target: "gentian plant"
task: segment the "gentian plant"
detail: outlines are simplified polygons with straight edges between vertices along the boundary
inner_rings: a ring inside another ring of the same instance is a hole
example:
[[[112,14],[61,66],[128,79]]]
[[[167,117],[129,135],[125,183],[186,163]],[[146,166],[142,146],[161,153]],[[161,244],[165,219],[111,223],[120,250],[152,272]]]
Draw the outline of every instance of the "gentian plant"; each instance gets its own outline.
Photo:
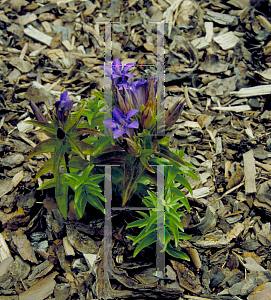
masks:
[[[184,216],[184,210],[190,211],[188,200],[180,188],[185,188],[192,194],[192,190],[185,176],[191,177],[197,180],[196,176],[193,172],[194,166],[183,160],[184,150],[171,150],[169,143],[169,138],[165,133],[176,123],[184,106],[185,100],[181,99],[176,103],[164,114],[157,115],[157,111],[162,111],[157,100],[159,83],[156,78],[140,79],[132,82],[133,74],[127,73],[135,64],[128,64],[123,66],[120,60],[116,59],[111,66],[105,66],[104,70],[112,79],[112,93],[114,106],[111,112],[100,112],[105,105],[105,94],[101,92],[96,92],[94,100],[79,101],[81,107],[72,118],[70,111],[73,105],[66,91],[62,93],[59,100],[55,102],[55,112],[51,112],[49,121],[45,118],[35,104],[31,103],[34,112],[38,120],[30,123],[40,127],[48,136],[48,140],[37,145],[30,154],[30,157],[45,152],[51,152],[52,156],[38,173],[37,178],[52,168],[54,177],[38,189],[54,187],[57,201],[63,216],[67,219],[68,200],[73,198],[76,211],[78,218],[82,217],[87,202],[104,212],[102,189],[104,178],[103,170],[97,165],[120,165],[112,169],[112,185],[114,201],[118,201],[118,195],[121,195],[121,206],[127,206],[132,199],[141,199],[141,205],[149,207],[149,214],[139,211],[140,218],[127,225],[127,228],[143,228],[138,236],[128,236],[137,246],[134,253],[134,257],[144,248],[152,244],[157,240],[164,245],[164,251],[175,257],[189,260],[189,256],[177,249],[179,239],[186,239],[190,238],[184,231],[179,218]],[[157,221],[158,195],[154,188],[161,164],[164,169],[165,186],[163,198],[165,233],[165,237],[157,236]],[[171,240],[175,240],[175,245],[171,245]]]

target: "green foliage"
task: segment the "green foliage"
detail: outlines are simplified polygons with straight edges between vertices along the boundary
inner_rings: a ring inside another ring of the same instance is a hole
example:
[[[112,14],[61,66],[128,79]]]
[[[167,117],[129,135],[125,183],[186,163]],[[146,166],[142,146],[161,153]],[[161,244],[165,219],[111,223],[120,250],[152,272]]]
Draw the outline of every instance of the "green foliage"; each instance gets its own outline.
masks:
[[[110,112],[101,112],[106,103],[111,106],[110,99],[103,98],[110,93],[96,92],[94,99],[76,101],[81,105],[79,110],[71,114],[62,110],[59,104],[56,115],[52,114],[49,122],[39,121],[27,121],[32,124],[39,127],[48,136],[47,140],[38,144],[32,151],[29,156],[30,157],[47,152],[51,153],[51,157],[37,173],[36,179],[52,169],[54,177],[42,185],[39,189],[55,188],[56,199],[63,216],[67,218],[69,200],[73,198],[77,219],[82,218],[87,202],[105,214],[104,206],[103,185],[105,178],[103,166],[109,165],[113,166],[111,179],[114,193],[121,198],[122,206],[126,205],[135,195],[142,199],[142,204],[149,208],[149,213],[137,211],[141,218],[127,225],[127,228],[137,227],[142,229],[138,236],[129,236],[136,248],[134,252],[134,257],[143,249],[158,241],[164,246],[163,250],[173,257],[190,260],[186,254],[177,249],[180,240],[190,238],[190,236],[184,233],[180,220],[185,210],[190,211],[189,203],[184,193],[181,189],[186,188],[192,196],[193,191],[186,177],[197,178],[193,172],[194,166],[184,161],[184,150],[171,150],[168,136],[160,136],[156,133],[157,127],[160,131],[163,126],[157,125],[152,116],[156,109],[155,98],[154,79],[147,89],[149,89],[148,105],[142,105],[141,111],[129,118],[127,116],[127,110],[121,113],[127,117],[120,118],[117,129],[105,122],[108,128],[103,125],[104,119],[112,118]],[[115,94],[116,86],[113,90],[113,105],[130,105],[129,95],[126,90],[125,99],[115,99],[120,95],[119,91]],[[157,195],[151,191],[154,185],[161,184],[157,182],[158,175],[164,176],[164,187],[164,193]],[[124,135],[114,139],[112,133],[109,129],[122,131]],[[157,223],[164,225],[164,230],[158,232]],[[131,122],[138,123],[138,128],[130,128]],[[63,119],[61,123],[56,116],[61,114]],[[157,117],[158,123],[163,115]],[[72,101],[68,100],[67,104],[67,108]],[[62,100],[68,99],[66,94]],[[173,240],[175,245],[170,245]],[[130,131],[125,128],[126,124]],[[125,122],[125,126],[121,122]]]
[[[86,103],[84,103],[74,118],[69,117],[65,124],[60,124],[55,115],[53,115],[50,123],[39,121],[28,121],[26,122],[40,127],[44,133],[48,135],[50,138],[40,143],[33,149],[29,155],[29,158],[39,154],[48,152],[52,153],[52,157],[37,174],[38,178],[40,176],[52,168],[54,176],[54,181],[50,182],[55,186],[55,196],[61,212],[66,220],[67,216],[68,208],[68,186],[66,182],[65,177],[61,176],[61,171],[60,171],[65,155],[79,155],[82,159],[86,159],[83,151],[79,145],[82,145],[82,141],[80,141],[80,136],[82,133],[82,128],[79,132],[77,128],[79,124],[80,118],[85,109]],[[94,129],[86,129],[84,130],[91,134],[102,135],[100,132]],[[59,135],[59,131],[63,132],[63,134]],[[70,167],[66,164],[66,170]],[[45,186],[49,186],[47,182]],[[42,189],[43,185],[39,188]],[[59,127],[63,125],[63,128]]]
[[[101,189],[98,183],[105,179],[103,174],[89,176],[90,172],[95,167],[89,165],[81,174],[77,172],[71,173],[72,174],[66,173],[65,175],[68,185],[72,188],[75,193],[74,200],[74,205],[76,210],[76,214],[81,218],[85,210],[86,204],[88,202],[93,206],[98,209],[100,209],[104,214],[104,207],[100,200],[104,201],[104,197]]]
[[[189,257],[184,253],[176,248],[180,239],[190,239],[189,235],[185,234],[179,218],[186,215],[181,211],[177,211],[184,205],[180,202],[181,198],[173,194],[170,188],[168,188],[164,200],[160,199],[157,200],[157,196],[153,192],[148,191],[149,196],[145,197],[142,201],[149,209],[149,215],[143,212],[137,211],[143,218],[140,219],[128,224],[126,228],[136,227],[140,228],[144,227],[144,228],[137,237],[131,236],[127,236],[133,241],[133,245],[138,244],[133,255],[134,257],[144,248],[152,244],[158,240],[164,247],[163,251],[165,251],[175,257],[189,260]],[[164,219],[162,224],[165,224],[162,236],[159,236],[157,230],[158,217],[162,215]],[[171,239],[174,239],[175,243],[175,247],[174,249],[170,243]],[[159,209],[157,201],[161,201]]]

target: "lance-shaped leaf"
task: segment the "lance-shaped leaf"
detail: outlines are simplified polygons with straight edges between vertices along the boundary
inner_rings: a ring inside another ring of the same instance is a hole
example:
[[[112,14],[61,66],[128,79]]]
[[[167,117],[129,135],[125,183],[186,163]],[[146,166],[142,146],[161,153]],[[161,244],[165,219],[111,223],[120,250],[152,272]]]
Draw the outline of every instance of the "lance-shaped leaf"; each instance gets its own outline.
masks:
[[[188,201],[186,197],[183,192],[179,190],[179,189],[175,187],[171,187],[172,193],[177,196],[180,197],[180,201],[183,203],[188,212],[190,212],[190,206]]]
[[[108,153],[102,154],[94,158],[91,158],[91,161],[95,164],[107,164],[112,163],[110,164],[124,165],[126,160],[128,156],[130,157],[126,152],[122,151],[123,152],[118,151],[114,151]]]
[[[67,219],[68,201],[68,185],[66,180],[61,180],[60,174],[59,170],[60,164],[66,151],[67,145],[64,145],[60,142],[59,141],[57,147],[56,145],[55,151],[53,155],[53,172],[56,180],[55,195],[57,203],[64,218]]]
[[[79,136],[84,135],[82,134],[87,134],[99,136],[104,136],[104,134],[99,131],[95,129],[87,128],[77,128],[76,131],[76,135]]]
[[[186,165],[184,161],[183,160],[179,158],[179,156],[169,150],[166,146],[162,145],[160,145],[160,152],[158,152],[154,153],[158,156],[164,157],[165,158],[173,162],[178,165],[183,166],[181,165]]]
[[[66,133],[69,133],[74,131],[77,126],[81,116],[86,106],[87,102],[83,102],[85,103],[81,106],[80,110],[79,110],[74,118],[70,120],[65,124],[65,128],[64,128]]]
[[[25,123],[34,125],[35,126],[40,127],[42,131],[43,131],[50,137],[55,137],[57,132],[57,127],[52,123],[44,122],[42,121],[26,120]]]
[[[141,162],[139,158],[135,157],[127,156],[127,158],[125,162],[124,171],[123,185],[123,189],[122,206],[126,204],[130,197],[135,185],[137,180],[144,170],[145,169],[144,165]]]
[[[84,169],[89,165],[89,161],[86,160],[81,158],[80,156],[75,156],[71,158],[69,162],[69,167],[74,169],[78,169],[80,170]]]
[[[172,247],[170,243],[167,244],[166,252],[172,256],[178,258],[183,259],[189,261],[190,261],[190,259],[188,255],[181,251],[177,249]]]
[[[148,157],[155,152],[151,149],[144,149],[141,151],[141,155],[140,157],[141,163],[145,166],[143,167],[147,168],[150,172],[155,173],[154,169],[149,165],[147,158]]]
[[[48,152],[54,152],[55,150],[55,145],[56,145],[58,141],[55,139],[50,139],[43,141],[38,144],[30,153],[28,157],[30,158],[36,155]]]
[[[152,232],[150,233],[140,242],[139,243],[135,250],[133,254],[133,257],[136,257],[137,255],[142,249],[147,247],[155,242],[156,242],[157,238],[157,234],[156,232]]]
[[[70,135],[66,135],[66,137],[70,145],[75,152],[80,155],[80,156],[83,160],[85,158],[83,153],[79,147],[78,148],[77,141],[70,137],[68,136]]]
[[[53,158],[51,157],[50,159],[46,161],[42,167],[40,168],[35,177],[35,180],[41,176],[45,173],[48,172],[48,171],[53,169]]]

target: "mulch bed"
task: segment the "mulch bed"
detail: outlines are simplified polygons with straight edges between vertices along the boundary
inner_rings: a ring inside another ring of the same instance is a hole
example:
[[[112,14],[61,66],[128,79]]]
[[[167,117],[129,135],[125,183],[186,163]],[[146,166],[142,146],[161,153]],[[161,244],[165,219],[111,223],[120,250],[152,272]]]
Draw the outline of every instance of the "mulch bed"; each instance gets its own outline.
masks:
[[[270,223],[271,209],[271,38],[270,1],[242,0],[215,1],[171,0],[88,1],[70,0],[1,0],[0,8],[0,234],[0,300],[45,299],[123,299],[127,298],[148,299],[271,299],[271,257],[269,252],[271,243]],[[64,220],[54,199],[53,191],[36,191],[37,187],[53,177],[49,171],[37,181],[33,180],[38,170],[50,156],[46,153],[28,160],[28,152],[46,137],[35,128],[23,121],[35,118],[29,104],[32,99],[46,115],[63,90],[67,90],[72,100],[89,98],[94,90],[102,90],[104,83],[104,46],[105,24],[112,21],[112,59],[119,58],[125,63],[135,63],[132,73],[135,79],[156,76],[157,46],[157,22],[164,21],[164,52],[166,109],[181,97],[186,97],[185,109],[171,132],[172,148],[185,148],[185,159],[195,165],[199,182],[188,179],[194,191],[193,197],[189,196],[191,211],[182,221],[185,231],[193,237],[187,241],[180,241],[179,248],[191,257],[190,263],[166,256],[166,268],[164,276],[156,275],[155,247],[145,249],[135,258],[131,257],[135,248],[126,236],[131,232],[124,227],[137,215],[133,212],[114,212],[112,217],[113,237],[112,250],[104,240],[104,218],[94,208],[88,207],[82,219],[77,221],[71,204],[68,221]],[[108,273],[103,267],[108,265]]]

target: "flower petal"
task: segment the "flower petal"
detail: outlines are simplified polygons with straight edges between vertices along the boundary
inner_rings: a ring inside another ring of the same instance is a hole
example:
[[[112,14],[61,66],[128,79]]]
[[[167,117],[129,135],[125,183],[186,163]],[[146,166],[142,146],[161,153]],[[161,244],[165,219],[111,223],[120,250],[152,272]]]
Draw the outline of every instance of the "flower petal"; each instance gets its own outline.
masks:
[[[125,132],[121,130],[115,129],[113,132],[113,138],[115,139],[123,135]]]
[[[136,64],[132,63],[127,63],[129,64],[124,65],[123,70],[123,74],[129,77],[128,75],[134,75],[132,74],[125,74],[129,72],[128,71]]]
[[[103,120],[103,121],[104,127],[105,125],[108,129],[112,130],[116,129],[118,124],[117,123],[117,122],[112,119],[105,119],[107,120]]]
[[[111,66],[107,65],[103,66],[102,67],[109,77],[111,77],[112,71]]]
[[[122,69],[122,65],[121,60],[117,58],[117,59],[114,60],[112,64],[112,68],[114,73],[119,74],[120,74],[120,73]]]
[[[129,78],[133,78],[133,74],[125,74],[125,76]]]
[[[130,124],[126,125],[126,127],[131,128],[138,128],[139,126],[138,122],[136,121],[131,122]]]
[[[60,101],[65,101],[65,102],[69,100],[68,92],[66,91],[64,91],[60,96]]]
[[[137,109],[133,109],[129,111],[128,110],[126,117],[127,121],[128,120],[136,114],[139,110]]]
[[[115,107],[112,112],[113,119],[117,122],[120,123],[120,120],[123,119],[124,119],[124,117],[122,113],[119,109]]]

